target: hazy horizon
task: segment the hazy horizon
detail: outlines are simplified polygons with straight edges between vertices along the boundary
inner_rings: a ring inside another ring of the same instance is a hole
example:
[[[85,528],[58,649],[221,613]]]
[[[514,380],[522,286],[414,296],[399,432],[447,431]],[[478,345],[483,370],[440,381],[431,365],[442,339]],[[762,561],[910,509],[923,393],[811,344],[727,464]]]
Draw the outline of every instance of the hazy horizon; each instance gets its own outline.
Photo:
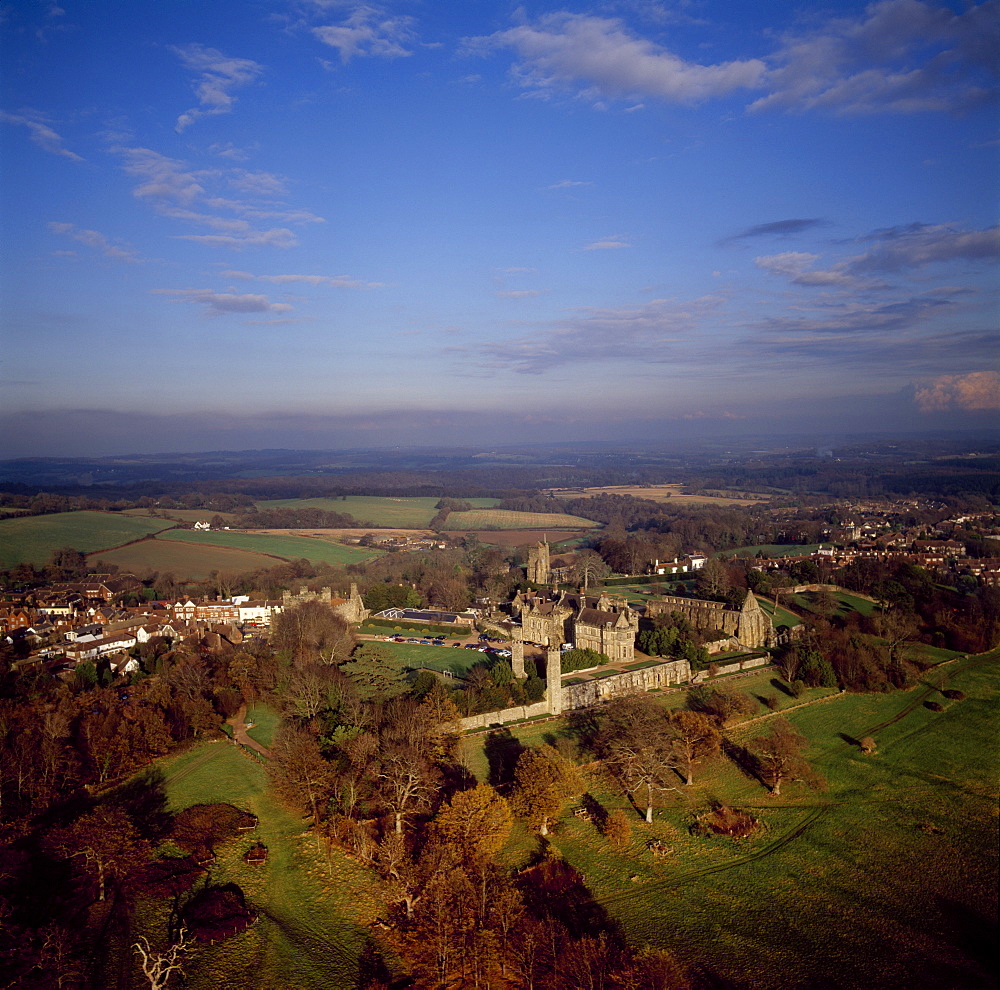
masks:
[[[997,92],[995,60],[1000,4],[900,0],[758,7],[711,1],[430,5],[411,0],[261,0],[250,5],[83,4],[9,5],[0,21],[5,69],[1,112],[3,358],[0,457],[407,444],[484,444],[831,431],[995,428],[1000,410],[997,335]]]

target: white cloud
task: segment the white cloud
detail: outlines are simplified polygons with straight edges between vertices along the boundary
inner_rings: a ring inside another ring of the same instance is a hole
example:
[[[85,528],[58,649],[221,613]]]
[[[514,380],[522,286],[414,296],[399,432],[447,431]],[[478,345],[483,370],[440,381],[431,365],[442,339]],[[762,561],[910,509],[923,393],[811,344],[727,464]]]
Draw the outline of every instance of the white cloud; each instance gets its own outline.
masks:
[[[184,46],[175,46],[171,49],[178,55],[186,68],[198,75],[194,88],[199,101],[199,107],[190,109],[178,117],[175,129],[180,133],[201,117],[229,113],[237,100],[230,91],[252,83],[263,71],[262,65],[248,59],[227,57],[217,50],[198,44],[191,44]]]
[[[572,188],[593,186],[595,184],[590,181],[584,181],[564,179],[545,188],[552,190],[556,190]]]
[[[270,303],[266,296],[257,294],[216,293],[209,290],[190,289],[180,290],[162,290],[151,290],[155,294],[174,296],[176,301],[199,304],[205,307],[205,315],[210,316],[267,312],[280,313],[291,311],[293,306],[283,303]]]
[[[877,244],[872,250],[849,261],[849,269],[856,273],[899,271],[911,268],[919,268],[932,263],[957,260],[976,261],[1000,258],[1000,226],[979,230],[962,230],[950,225],[913,224],[908,226],[876,232],[871,238]]]
[[[585,246],[583,250],[587,251],[604,250],[613,250],[630,247],[632,246],[619,235],[614,235],[611,237],[593,242]]]
[[[0,111],[0,122],[27,127],[31,141],[49,153],[68,158],[74,161],[85,161],[82,157],[63,147],[61,135],[59,135],[40,119],[38,115],[31,112],[16,114]]]
[[[921,412],[935,412],[956,410],[969,411],[1000,411],[1000,374],[994,371],[981,371],[960,375],[944,375],[916,388],[914,400]]]
[[[521,61],[512,69],[520,85],[544,95],[556,91],[573,91],[594,101],[609,98],[630,98],[643,93],[674,103],[695,104],[731,93],[737,89],[758,87],[765,72],[765,64],[759,58],[708,65],[688,62],[669,51],[630,32],[619,20],[566,12],[555,12],[486,37],[471,39],[465,44],[470,52],[509,47],[516,51]]]
[[[257,280],[279,285],[303,284],[315,287],[352,288],[380,288],[384,284],[379,282],[366,282],[347,275],[330,276],[326,275],[299,274],[255,275],[243,271],[226,269],[220,272],[220,276],[240,280]]]
[[[541,290],[506,290],[495,293],[499,298],[532,298],[541,295]]]
[[[47,225],[53,233],[67,236],[102,253],[107,257],[128,262],[138,262],[142,260],[141,256],[134,250],[119,246],[97,231],[80,228],[71,223],[51,222]]]
[[[407,56],[412,53],[406,46],[415,40],[412,18],[403,16],[390,16],[381,8],[366,4],[358,4],[341,23],[314,27],[312,33],[323,43],[338,50],[342,63],[348,63],[353,56],[363,56],[393,58]]]

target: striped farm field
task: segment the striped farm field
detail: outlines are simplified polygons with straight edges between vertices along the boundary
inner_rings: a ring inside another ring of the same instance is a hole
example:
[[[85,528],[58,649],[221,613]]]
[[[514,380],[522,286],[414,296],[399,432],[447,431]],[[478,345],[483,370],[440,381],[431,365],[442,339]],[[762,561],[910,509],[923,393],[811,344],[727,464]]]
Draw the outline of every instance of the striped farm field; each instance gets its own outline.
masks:
[[[89,555],[88,560],[91,565],[99,567],[114,563],[124,572],[130,572],[140,576],[148,572],[172,573],[177,580],[203,580],[214,571],[225,573],[245,572],[272,567],[282,562],[272,556],[235,549],[162,539],[147,539],[111,550]]]
[[[294,536],[283,536],[223,531],[213,531],[173,530],[164,536],[171,541],[216,547],[267,555],[288,560],[305,559],[313,563],[327,563],[337,567],[371,559],[378,554],[374,551],[340,545],[323,540]]]
[[[261,508],[315,508],[352,515],[359,523],[368,523],[380,527],[395,527],[407,529],[425,529],[437,512],[436,505],[438,497],[347,496],[343,498],[321,498],[260,501],[256,504]],[[498,500],[493,498],[475,498],[464,500],[478,508],[486,508],[494,506]]]
[[[557,513],[536,513],[486,508],[463,512],[453,512],[448,516],[443,528],[447,531],[464,531],[497,529],[502,530],[547,529],[576,529],[597,527],[600,523],[573,515]]]
[[[128,517],[118,513],[94,511],[77,511],[37,516],[0,519],[0,567],[10,567],[20,563],[29,563],[37,566],[46,563],[54,550],[69,547],[88,553],[118,546],[170,527],[170,521]]]

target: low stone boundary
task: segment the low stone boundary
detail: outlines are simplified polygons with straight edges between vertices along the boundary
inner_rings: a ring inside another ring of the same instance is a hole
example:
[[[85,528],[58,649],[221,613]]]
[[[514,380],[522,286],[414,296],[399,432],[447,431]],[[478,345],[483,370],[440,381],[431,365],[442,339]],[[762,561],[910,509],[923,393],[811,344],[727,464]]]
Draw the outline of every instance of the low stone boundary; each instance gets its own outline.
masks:
[[[716,665],[716,675],[731,674],[771,664],[771,659],[765,655],[727,664]],[[692,684],[700,684],[712,676],[706,671],[699,671],[691,677]]]
[[[551,714],[547,702],[543,701],[527,706],[518,706],[504,710],[466,717],[460,720],[461,731],[486,728],[498,724],[504,724],[521,721]]]

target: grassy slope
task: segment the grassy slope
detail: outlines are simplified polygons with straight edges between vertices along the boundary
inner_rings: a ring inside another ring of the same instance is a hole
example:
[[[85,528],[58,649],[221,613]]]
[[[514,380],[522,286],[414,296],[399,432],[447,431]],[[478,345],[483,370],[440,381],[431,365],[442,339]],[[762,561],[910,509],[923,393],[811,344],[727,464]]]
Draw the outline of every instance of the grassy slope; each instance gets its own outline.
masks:
[[[730,557],[734,556],[745,557],[755,557],[760,553],[767,557],[798,556],[810,555],[818,551],[823,544],[810,545],[792,544],[775,544],[773,545],[755,545],[729,550],[721,551],[717,556]]]
[[[259,815],[258,829],[222,848],[210,874],[212,883],[237,882],[261,915],[247,931],[214,947],[201,947],[189,968],[186,986],[194,990],[312,990],[317,987],[344,988],[356,986],[359,958],[369,937],[367,923],[382,910],[371,873],[335,852],[328,867],[301,820],[274,800],[266,788],[265,770],[226,742],[207,743],[163,763],[170,806],[174,811],[200,802],[227,801]],[[263,867],[250,867],[242,862],[242,853],[255,841],[263,841],[269,848],[269,860]]]
[[[200,545],[158,538],[153,540],[146,540],[123,547],[93,555],[88,560],[93,565],[116,564],[124,571],[141,575],[148,570],[171,573],[179,580],[197,580],[207,578],[214,569],[224,573],[241,572],[272,567],[279,563],[274,557],[228,548]],[[165,537],[179,531],[170,531]]]
[[[288,560],[304,558],[313,563],[325,562],[337,566],[368,560],[377,555],[374,551],[353,547],[349,547],[307,537],[284,536],[231,532],[208,532],[188,530],[175,530],[166,535],[172,541],[243,550],[276,556]]]
[[[6,568],[19,563],[45,564],[55,549],[71,547],[86,553],[113,547],[174,525],[168,521],[127,517],[116,513],[92,511],[77,511],[64,513],[7,519],[0,519],[0,567]]]
[[[828,792],[813,792],[800,785],[787,786],[778,800],[723,760],[702,769],[693,788],[671,798],[647,828],[621,797],[593,780],[591,790],[606,807],[625,807],[633,824],[633,843],[624,855],[613,852],[590,825],[568,815],[552,844],[582,871],[590,890],[634,942],[660,946],[722,978],[720,984],[752,988],[839,986],[844,988],[911,987],[918,973],[920,987],[987,987],[985,947],[996,911],[996,799],[998,660],[996,652],[989,662],[955,663],[930,675],[968,693],[967,701],[949,702],[927,685],[892,695],[841,696],[788,714],[810,741],[809,757],[830,781]],[[763,832],[741,843],[695,838],[686,831],[695,814],[705,810],[712,799],[751,810],[764,822]],[[879,755],[866,757],[840,734],[855,739],[870,733],[878,740]],[[766,731],[766,718],[730,732],[743,742]],[[660,837],[674,853],[656,860],[644,848],[650,837]],[[518,732],[531,744],[554,732],[554,722]],[[946,711],[935,714],[922,705],[926,699],[945,703]],[[481,757],[471,762],[477,774],[484,767]]]

